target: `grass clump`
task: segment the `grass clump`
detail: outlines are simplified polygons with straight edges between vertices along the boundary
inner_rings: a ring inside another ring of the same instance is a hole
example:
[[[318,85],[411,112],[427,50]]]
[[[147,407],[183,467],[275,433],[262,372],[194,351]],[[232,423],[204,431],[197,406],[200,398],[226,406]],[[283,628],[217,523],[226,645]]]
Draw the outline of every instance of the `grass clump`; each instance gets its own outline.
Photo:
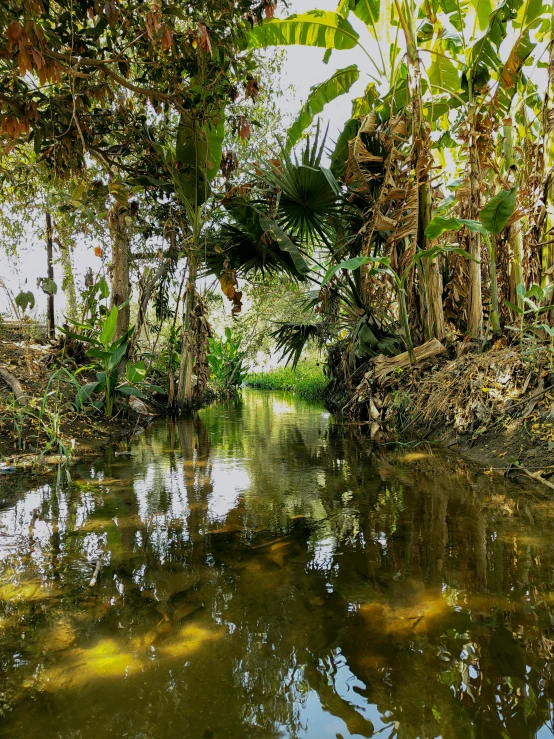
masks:
[[[307,400],[315,400],[323,398],[324,391],[328,383],[321,367],[313,364],[300,364],[294,370],[290,367],[279,367],[267,372],[250,373],[244,382],[248,386],[262,389],[275,390],[280,390],[292,392]]]

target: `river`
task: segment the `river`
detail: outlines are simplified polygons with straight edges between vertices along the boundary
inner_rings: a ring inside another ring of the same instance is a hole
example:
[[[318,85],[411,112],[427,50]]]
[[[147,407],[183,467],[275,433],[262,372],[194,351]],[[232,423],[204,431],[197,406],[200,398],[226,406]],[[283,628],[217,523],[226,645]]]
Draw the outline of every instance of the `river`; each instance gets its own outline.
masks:
[[[349,737],[443,737],[523,739],[552,737],[554,617],[554,503],[430,447],[373,448],[358,426],[341,426],[321,407],[284,394],[245,390],[240,399],[203,409],[191,419],[156,421],[140,435],[74,467],[71,484],[20,487],[12,480],[0,482],[0,737],[178,739],[345,739]]]

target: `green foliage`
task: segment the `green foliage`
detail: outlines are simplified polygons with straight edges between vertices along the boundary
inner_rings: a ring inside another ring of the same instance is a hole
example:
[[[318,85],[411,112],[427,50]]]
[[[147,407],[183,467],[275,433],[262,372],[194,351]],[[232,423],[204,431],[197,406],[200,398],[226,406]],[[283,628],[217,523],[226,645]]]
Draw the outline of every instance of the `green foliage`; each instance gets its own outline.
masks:
[[[242,385],[247,374],[245,363],[247,353],[241,349],[241,337],[234,336],[230,328],[225,327],[225,338],[209,338],[209,345],[210,351],[207,357],[211,372],[211,377],[219,391],[229,391]]]
[[[279,390],[293,392],[306,400],[318,400],[323,398],[328,381],[319,365],[301,361],[296,368],[288,367],[279,367],[267,372],[249,373],[246,378],[246,384],[251,387],[270,390]]]
[[[15,304],[25,313],[28,308],[32,310],[35,305],[35,301],[34,294],[30,291],[21,291],[15,298]]]
[[[248,35],[248,44],[250,48],[265,48],[269,46],[303,45],[329,49],[351,49],[355,47],[359,36],[349,22],[340,14],[333,12],[317,10],[313,10],[303,14],[294,14],[285,19],[274,19],[254,27]]]
[[[119,310],[118,306],[114,306],[109,314],[100,322],[99,327],[91,330],[89,336],[82,333],[74,333],[66,329],[62,329],[66,335],[90,345],[86,355],[94,361],[91,369],[95,370],[96,380],[87,384],[79,390],[76,396],[75,403],[77,410],[81,410],[88,401],[96,408],[103,408],[107,418],[113,416],[114,404],[117,395],[122,397],[134,395],[142,398],[143,394],[136,384],[144,381],[146,370],[143,360],[134,364],[127,362],[126,367],[126,373],[127,383],[120,381],[119,370],[121,363],[125,360],[128,344],[133,331],[133,327],[119,338],[114,340]],[[73,325],[80,329],[90,329],[90,326],[71,321]],[[103,400],[92,401],[92,396],[103,394]]]
[[[509,219],[515,210],[516,206],[516,188],[514,187],[507,191],[502,190],[490,200],[480,212],[480,219],[487,232],[493,235],[497,234],[504,230]]]
[[[350,66],[336,71],[328,80],[311,87],[310,93],[299,114],[287,133],[287,148],[291,149],[299,140],[304,130],[310,126],[316,116],[324,109],[325,105],[341,95],[347,93],[359,77],[359,71],[356,65]]]

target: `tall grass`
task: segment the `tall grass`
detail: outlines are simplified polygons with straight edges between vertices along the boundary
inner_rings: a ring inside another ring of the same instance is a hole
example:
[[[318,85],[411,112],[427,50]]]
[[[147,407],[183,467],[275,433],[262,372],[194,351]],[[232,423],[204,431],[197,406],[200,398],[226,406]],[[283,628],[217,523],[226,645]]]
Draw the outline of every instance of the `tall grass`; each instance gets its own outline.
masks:
[[[328,382],[321,367],[313,364],[299,364],[295,371],[288,367],[279,367],[267,372],[250,373],[245,380],[246,385],[252,387],[271,390],[282,390],[292,392],[305,399],[312,400],[321,399]]]

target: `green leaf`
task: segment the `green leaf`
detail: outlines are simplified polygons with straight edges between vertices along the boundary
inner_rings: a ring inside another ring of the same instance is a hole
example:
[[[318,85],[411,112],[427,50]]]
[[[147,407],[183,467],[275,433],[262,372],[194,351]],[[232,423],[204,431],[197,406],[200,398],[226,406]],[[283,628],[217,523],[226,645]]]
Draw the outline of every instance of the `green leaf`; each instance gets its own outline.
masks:
[[[146,367],[145,363],[141,360],[135,364],[128,362],[126,366],[126,376],[128,381],[133,385],[144,380],[146,373]]]
[[[109,360],[111,354],[109,351],[94,347],[87,351],[87,356],[102,360],[103,363]]]
[[[502,190],[489,201],[480,212],[480,221],[490,234],[496,234],[501,232],[505,227],[509,219],[514,212],[516,207],[516,188],[514,187],[508,191]]]
[[[373,26],[378,23],[380,12],[380,0],[341,0],[336,10],[346,17],[348,12],[352,12],[367,26]]]
[[[478,26],[480,31],[484,31],[488,27],[490,14],[492,13],[493,7],[491,0],[470,0],[471,4],[475,10],[477,18]]]
[[[271,237],[278,245],[281,250],[289,253],[298,272],[303,275],[308,274],[309,268],[299,248],[281,228],[276,223],[266,216],[260,216],[260,225]]]
[[[524,311],[518,306],[514,304],[507,300],[503,301],[507,307],[508,307],[515,312],[520,315],[524,315]]]
[[[56,282],[52,279],[45,279],[41,281],[40,286],[41,288],[46,294],[53,295],[57,294],[57,286]]]
[[[128,343],[126,341],[117,346],[109,358],[108,366],[110,370],[116,367],[118,367],[125,354],[127,350]]]
[[[248,47],[253,48],[263,48],[271,46],[301,45],[340,50],[351,49],[356,46],[359,36],[351,25],[344,17],[337,13],[328,11],[314,10],[305,13],[292,15],[285,19],[272,19],[256,26],[248,32]]]
[[[35,299],[33,294],[30,290],[26,292],[22,291],[15,297],[15,303],[24,313],[29,307],[32,311],[35,305]]]
[[[191,115],[187,113],[182,114],[177,133],[175,155],[177,161],[184,165],[180,170],[178,179],[182,192],[190,201],[202,204],[211,192],[208,182],[215,177],[220,166],[224,133],[224,119],[222,115],[217,122],[207,122],[201,126],[198,120]]]
[[[463,226],[467,227],[469,231],[480,233],[486,236],[487,232],[481,223],[470,219],[450,218],[446,218],[436,215],[428,225],[425,231],[425,236],[429,239],[434,239],[448,231],[455,231],[460,230]]]
[[[107,298],[109,295],[109,287],[105,277],[101,277],[101,278],[97,284],[96,287],[99,292],[100,298],[103,299]]]
[[[310,88],[310,93],[297,118],[289,129],[287,135],[287,149],[292,148],[300,138],[303,132],[323,109],[326,104],[349,91],[351,87],[359,78],[359,70],[355,64],[336,71],[329,79]]]
[[[91,382],[82,387],[76,395],[75,399],[74,404],[77,410],[81,410],[84,404],[90,400],[90,396],[94,393],[102,390],[103,386],[100,382]]]
[[[114,305],[110,313],[103,322],[102,329],[99,338],[100,341],[104,347],[108,347],[114,337],[116,328],[118,315],[119,311],[118,307]]]
[[[68,331],[62,327],[61,330],[65,335],[71,338],[96,346],[100,347],[102,346],[99,341],[92,337]]]
[[[123,395],[130,396],[134,396],[144,398],[145,396],[143,392],[137,388],[130,385],[121,385],[116,388],[116,392]]]
[[[324,278],[321,287],[325,286],[338,270],[343,269],[353,271],[371,262],[376,261],[372,258],[363,256],[357,256],[344,261],[329,268]]]
[[[452,61],[441,54],[432,54],[432,61],[429,67],[428,74],[432,92],[435,94],[447,90],[450,92],[457,92],[460,88],[460,75],[458,70]]]

